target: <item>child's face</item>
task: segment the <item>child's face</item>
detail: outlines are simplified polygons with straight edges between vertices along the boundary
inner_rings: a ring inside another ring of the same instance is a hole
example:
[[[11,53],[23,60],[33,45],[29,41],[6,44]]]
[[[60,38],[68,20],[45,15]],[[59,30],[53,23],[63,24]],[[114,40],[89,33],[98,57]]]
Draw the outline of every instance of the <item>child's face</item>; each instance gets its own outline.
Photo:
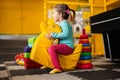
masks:
[[[53,13],[53,18],[55,22],[59,22],[60,20],[60,15],[54,8]]]

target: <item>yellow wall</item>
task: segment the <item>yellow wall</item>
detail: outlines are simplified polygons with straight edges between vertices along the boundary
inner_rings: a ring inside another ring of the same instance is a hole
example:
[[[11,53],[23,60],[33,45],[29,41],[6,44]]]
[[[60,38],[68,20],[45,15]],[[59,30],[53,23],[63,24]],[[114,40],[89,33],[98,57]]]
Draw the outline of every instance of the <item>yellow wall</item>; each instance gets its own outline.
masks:
[[[0,0],[0,33],[5,34],[36,34],[40,33],[39,26],[40,22],[43,18],[44,17],[43,14],[44,5],[43,4],[43,0]]]
[[[47,19],[47,10],[51,8],[54,5],[58,3],[65,3],[69,5],[70,5],[71,8],[75,9],[77,6],[88,7],[90,8],[90,15],[92,16],[108,10],[118,7],[120,7],[120,0],[0,0],[0,34],[36,34],[40,33],[39,30],[39,24],[43,19]]]

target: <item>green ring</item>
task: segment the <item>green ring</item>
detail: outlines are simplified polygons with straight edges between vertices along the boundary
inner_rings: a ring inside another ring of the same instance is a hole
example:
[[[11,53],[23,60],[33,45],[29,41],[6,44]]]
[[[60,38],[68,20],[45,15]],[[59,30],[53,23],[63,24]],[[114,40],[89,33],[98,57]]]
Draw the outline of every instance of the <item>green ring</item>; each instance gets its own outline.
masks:
[[[91,52],[81,52],[81,56],[91,56]]]
[[[30,58],[30,53],[26,53],[25,51],[24,56],[24,58]]]

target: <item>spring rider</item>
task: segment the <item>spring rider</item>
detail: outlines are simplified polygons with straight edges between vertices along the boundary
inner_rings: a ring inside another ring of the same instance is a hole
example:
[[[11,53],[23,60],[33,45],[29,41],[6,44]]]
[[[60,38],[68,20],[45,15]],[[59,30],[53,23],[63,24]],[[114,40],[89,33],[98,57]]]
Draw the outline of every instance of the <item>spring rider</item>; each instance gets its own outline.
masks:
[[[28,44],[26,47],[25,45],[24,52],[15,56],[15,59],[18,65],[21,65],[25,67],[26,69],[37,68],[41,67],[43,65],[49,68],[53,68],[53,66],[49,55],[47,51],[48,47],[50,47],[52,45],[57,44],[58,40],[57,39],[55,40],[50,39],[46,38],[46,34],[50,32],[59,32],[57,33],[61,32],[61,30],[59,26],[57,24],[50,22],[49,23],[45,21],[42,21],[40,25],[40,33],[41,31],[40,35],[36,36],[38,37],[33,37],[28,39]],[[80,57],[80,54],[82,50],[82,44],[80,43],[81,44],[76,44],[75,47],[74,52],[72,54],[68,55],[60,55],[58,56],[61,66],[63,69],[63,70],[67,71],[65,70],[70,70],[76,68],[78,62]]]
[[[59,32],[57,33],[61,32],[61,31],[60,27],[56,24],[52,23],[46,23],[44,20],[42,23],[41,21],[40,27],[41,33],[36,39],[34,42],[33,46],[32,47],[30,55],[30,59],[36,62],[49,68],[53,68],[53,66],[49,55],[47,51],[48,47],[50,47],[52,45],[57,44],[57,41],[59,40],[52,40],[51,38],[51,40],[47,38],[46,37],[45,35],[50,32]],[[82,48],[82,44],[77,44],[75,47],[74,52],[72,54],[65,56],[67,55],[58,55],[59,60],[62,68],[64,69],[62,70],[69,70],[74,69],[79,59]]]

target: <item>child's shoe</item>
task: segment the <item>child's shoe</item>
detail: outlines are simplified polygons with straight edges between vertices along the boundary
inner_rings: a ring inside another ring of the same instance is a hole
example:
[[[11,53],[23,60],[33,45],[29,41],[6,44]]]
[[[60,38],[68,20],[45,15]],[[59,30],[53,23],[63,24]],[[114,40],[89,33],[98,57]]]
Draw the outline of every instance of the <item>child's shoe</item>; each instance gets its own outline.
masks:
[[[54,69],[52,70],[48,73],[53,74],[62,72],[62,71],[58,69]]]
[[[46,69],[47,67],[46,66],[42,66],[42,67],[39,68],[41,69]]]

